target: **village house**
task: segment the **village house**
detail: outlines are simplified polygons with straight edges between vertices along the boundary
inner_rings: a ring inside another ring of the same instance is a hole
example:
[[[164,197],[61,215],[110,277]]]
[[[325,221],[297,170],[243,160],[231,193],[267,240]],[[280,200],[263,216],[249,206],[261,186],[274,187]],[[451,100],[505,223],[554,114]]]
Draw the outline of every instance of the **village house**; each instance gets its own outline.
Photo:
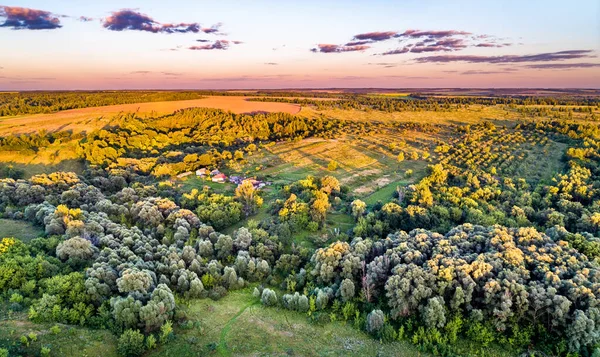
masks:
[[[218,175],[222,173],[217,169],[215,169],[211,171],[210,174],[212,176]]]
[[[207,170],[206,168],[203,168],[196,170],[196,176],[201,177],[205,177],[207,174]]]
[[[227,178],[228,177],[224,174],[220,173],[219,174],[213,175],[212,178],[212,182],[222,183],[226,182]]]

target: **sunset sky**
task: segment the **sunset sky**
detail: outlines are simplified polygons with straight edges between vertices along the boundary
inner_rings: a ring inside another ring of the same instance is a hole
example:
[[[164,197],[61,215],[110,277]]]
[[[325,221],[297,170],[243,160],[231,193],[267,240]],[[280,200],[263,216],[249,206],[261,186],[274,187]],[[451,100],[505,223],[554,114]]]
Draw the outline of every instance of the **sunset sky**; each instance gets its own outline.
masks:
[[[116,0],[96,1],[73,0],[67,1],[15,0],[0,6],[0,90],[59,89],[212,89],[355,87],[600,87],[600,0],[551,1],[388,1],[212,1]]]

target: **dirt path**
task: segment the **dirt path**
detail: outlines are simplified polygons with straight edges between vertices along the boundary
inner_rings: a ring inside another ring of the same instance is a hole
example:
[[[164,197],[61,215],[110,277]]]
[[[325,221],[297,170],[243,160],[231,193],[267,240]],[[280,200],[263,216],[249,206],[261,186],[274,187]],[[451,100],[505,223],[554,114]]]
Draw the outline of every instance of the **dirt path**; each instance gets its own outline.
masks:
[[[224,356],[230,356],[231,352],[227,348],[225,339],[227,334],[231,328],[232,323],[243,313],[250,307],[258,304],[259,302],[255,301],[247,304],[230,319],[225,325],[222,329],[220,335],[219,343],[216,349],[219,355]]]

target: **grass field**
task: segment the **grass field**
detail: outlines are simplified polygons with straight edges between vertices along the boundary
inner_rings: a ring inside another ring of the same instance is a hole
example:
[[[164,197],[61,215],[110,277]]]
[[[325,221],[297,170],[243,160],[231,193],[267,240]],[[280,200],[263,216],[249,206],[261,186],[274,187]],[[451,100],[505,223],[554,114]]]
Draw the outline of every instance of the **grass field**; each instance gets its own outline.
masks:
[[[95,330],[60,324],[36,324],[29,322],[24,314],[14,319],[0,320],[0,347],[7,348],[10,352],[9,356],[39,356],[41,348],[45,347],[50,349],[50,356],[69,356],[92,357],[96,356],[109,357],[116,357],[116,337],[107,330]],[[36,335],[35,341],[28,337],[28,345],[23,344],[20,340],[21,336],[32,334]],[[50,329],[54,326],[59,326],[60,332],[54,335]]]
[[[0,238],[11,237],[21,240],[26,242],[44,235],[44,230],[38,227],[32,225],[24,221],[5,219],[0,218]]]
[[[427,356],[407,343],[397,342],[389,344],[383,344],[351,326],[339,322],[331,323],[321,326],[309,323],[306,315],[278,308],[268,308],[261,305],[251,294],[252,288],[231,292],[223,299],[215,302],[207,299],[193,301],[186,309],[189,319],[195,323],[191,329],[177,329],[177,338],[168,345],[149,354],[149,356],[307,356]]]

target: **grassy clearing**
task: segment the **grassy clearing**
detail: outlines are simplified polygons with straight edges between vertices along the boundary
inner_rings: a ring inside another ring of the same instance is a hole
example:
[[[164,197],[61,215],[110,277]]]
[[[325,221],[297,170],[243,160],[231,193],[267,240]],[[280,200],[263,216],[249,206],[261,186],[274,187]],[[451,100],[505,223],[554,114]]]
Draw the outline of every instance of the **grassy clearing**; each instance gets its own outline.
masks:
[[[243,290],[231,292],[223,299],[215,302],[207,299],[194,301],[185,309],[190,320],[196,322],[194,327],[189,329],[176,328],[176,340],[148,355],[153,356],[280,356],[285,355],[308,356],[415,356],[426,356],[411,345],[401,342],[382,344],[348,324],[337,322],[321,326],[309,323],[306,315],[282,309],[264,307],[251,295],[252,287]]]
[[[27,242],[35,238],[40,237],[44,235],[44,230],[38,227],[32,225],[24,221],[5,219],[0,218],[0,238],[11,237],[16,238],[22,241]]]
[[[95,330],[59,324],[35,324],[30,322],[23,316],[22,318],[13,320],[12,319],[0,321],[0,347],[9,349],[9,356],[39,356],[42,347],[51,348],[50,356],[72,356],[91,357],[95,356],[110,357],[116,357],[116,338],[113,334],[106,330]],[[20,340],[21,336],[28,335],[33,332],[37,337],[35,342],[28,338],[30,345],[24,345]],[[59,326],[60,330],[59,334],[53,334],[49,329],[55,325]]]

